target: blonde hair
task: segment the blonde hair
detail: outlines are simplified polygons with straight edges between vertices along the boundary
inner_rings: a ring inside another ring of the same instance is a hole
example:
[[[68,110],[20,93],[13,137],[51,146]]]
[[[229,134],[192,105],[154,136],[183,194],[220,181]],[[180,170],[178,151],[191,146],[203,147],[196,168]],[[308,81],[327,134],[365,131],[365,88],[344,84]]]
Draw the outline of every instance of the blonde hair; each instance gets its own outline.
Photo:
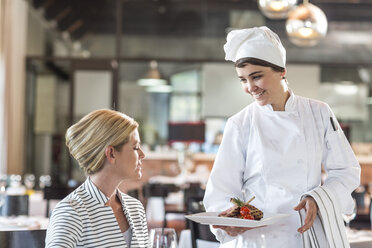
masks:
[[[105,150],[108,146],[112,146],[117,150],[121,149],[122,145],[126,144],[129,140],[130,135],[134,130],[138,128],[138,123],[128,116],[120,112],[106,109],[94,111],[86,115],[78,122],[69,128],[66,133],[66,145],[68,148],[70,153],[77,161],[86,174],[90,175],[99,171],[103,166],[105,159]]]

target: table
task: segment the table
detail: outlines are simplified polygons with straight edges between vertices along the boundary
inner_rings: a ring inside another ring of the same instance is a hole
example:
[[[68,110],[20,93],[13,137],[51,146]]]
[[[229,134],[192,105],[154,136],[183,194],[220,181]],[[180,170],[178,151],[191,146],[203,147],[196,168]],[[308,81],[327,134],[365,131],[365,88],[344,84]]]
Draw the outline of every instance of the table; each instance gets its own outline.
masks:
[[[180,174],[176,176],[166,176],[160,175],[154,176],[149,178],[148,182],[151,183],[174,184],[180,186],[182,186],[188,183],[199,183],[202,185],[206,185],[207,182],[210,174],[210,172],[206,166],[200,166],[196,168],[195,172],[192,173]]]
[[[46,229],[49,221],[49,219],[44,217],[26,216],[22,216],[10,217],[0,216],[0,231],[10,231],[31,230],[35,230]]]
[[[0,216],[0,248],[39,248],[45,246],[45,242],[46,230],[48,225],[49,219],[45,217],[25,216],[10,217]]]
[[[350,243],[350,247],[353,248],[371,248],[372,246],[372,231],[368,230],[362,230],[358,231],[356,230],[352,230],[352,232],[348,232],[348,239]],[[187,229],[181,232],[179,240],[179,248],[192,248],[192,244],[191,231]],[[197,242],[198,248],[218,248],[220,243],[199,240],[197,240]]]

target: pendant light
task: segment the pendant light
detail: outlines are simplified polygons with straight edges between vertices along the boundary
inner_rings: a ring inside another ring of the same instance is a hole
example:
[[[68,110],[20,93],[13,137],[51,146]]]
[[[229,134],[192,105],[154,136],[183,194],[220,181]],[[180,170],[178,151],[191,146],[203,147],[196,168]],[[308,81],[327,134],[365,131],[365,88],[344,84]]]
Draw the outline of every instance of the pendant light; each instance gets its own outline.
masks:
[[[289,12],[296,4],[297,0],[259,0],[258,3],[259,8],[263,14],[267,17],[271,19],[283,19],[287,18]]]
[[[158,69],[158,64],[155,60],[151,60],[153,61],[150,61],[150,67],[144,78],[139,79],[137,82],[138,85],[146,87],[146,91],[152,93],[168,93],[172,92],[172,88],[171,86],[167,84],[167,80],[163,79]]]
[[[146,88],[146,91],[152,93],[169,93],[173,91],[172,86],[168,85],[158,85],[156,86],[150,86]]]
[[[327,25],[328,27],[327,19],[323,11],[315,5],[308,3],[308,0],[304,0],[303,4],[299,5],[289,12],[287,21],[286,22],[286,30],[289,37],[290,41],[296,45],[301,46],[307,46],[307,47],[316,45],[327,33]]]
[[[139,79],[137,82],[138,85],[145,86],[151,86],[166,85],[167,83],[168,82],[164,79],[162,79],[160,73],[158,69],[158,64],[155,60],[151,60],[149,65],[150,67],[146,74],[144,78]]]

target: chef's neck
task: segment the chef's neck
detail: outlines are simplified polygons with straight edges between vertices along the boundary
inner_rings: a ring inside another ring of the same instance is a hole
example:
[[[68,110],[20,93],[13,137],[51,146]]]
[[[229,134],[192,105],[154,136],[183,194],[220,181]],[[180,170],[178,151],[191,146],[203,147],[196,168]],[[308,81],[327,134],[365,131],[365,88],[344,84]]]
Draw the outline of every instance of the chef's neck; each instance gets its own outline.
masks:
[[[281,84],[283,91],[280,91],[280,92],[275,99],[275,101],[271,104],[274,111],[285,111],[285,107],[286,103],[288,100],[290,96],[289,88],[288,87],[286,82],[282,82],[285,80],[282,80]]]

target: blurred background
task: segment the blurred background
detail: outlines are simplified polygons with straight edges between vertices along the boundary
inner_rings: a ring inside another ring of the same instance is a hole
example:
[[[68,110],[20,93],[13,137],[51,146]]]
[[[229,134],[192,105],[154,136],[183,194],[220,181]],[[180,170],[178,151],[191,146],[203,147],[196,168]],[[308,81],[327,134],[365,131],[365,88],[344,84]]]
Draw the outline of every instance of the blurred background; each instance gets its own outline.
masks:
[[[71,178],[82,179],[78,166],[72,166],[64,142],[65,129],[87,113],[98,108],[113,108],[128,114],[140,123],[142,142],[149,151],[168,151],[168,122],[205,122],[205,138],[197,147],[190,146],[193,151],[214,154],[217,149],[216,137],[222,132],[226,119],[251,102],[251,98],[242,92],[232,64],[224,61],[223,47],[228,30],[266,25],[278,34],[287,50],[288,81],[295,94],[326,101],[332,108],[338,119],[347,129],[348,137],[351,143],[367,143],[372,141],[371,119],[372,101],[371,79],[372,67],[372,1],[335,0],[311,2],[323,11],[328,21],[327,34],[314,46],[299,46],[291,42],[286,31],[286,19],[272,19],[264,15],[257,1],[241,0],[186,0],[182,1],[166,0],[120,0],[93,1],[89,0],[68,1],[46,0],[17,1],[12,23],[9,32],[13,33],[12,50],[21,58],[13,72],[19,77],[24,73],[18,90],[8,96],[10,102],[21,106],[10,115],[20,115],[22,123],[15,124],[8,122],[8,129],[19,127],[16,133],[25,133],[7,151],[9,164],[5,160],[0,170],[16,174],[31,173],[38,175],[48,174],[63,182]],[[151,76],[156,78],[152,82],[141,80]],[[12,133],[8,133],[8,139],[12,139]],[[3,39],[11,38],[4,33]]]
[[[287,51],[287,76],[289,84],[295,94],[325,101],[331,106],[346,134],[362,166],[362,191],[368,193],[372,178],[372,0],[315,0],[303,3],[316,6],[316,10],[299,17],[292,13],[296,5],[301,5],[303,1],[204,0],[1,0],[0,27],[1,48],[0,53],[0,174],[8,175],[7,184],[11,175],[22,175],[21,181],[24,185],[25,175],[34,175],[34,189],[43,189],[46,185],[78,185],[85,177],[67,151],[64,138],[66,129],[90,111],[101,108],[110,108],[124,112],[139,122],[143,147],[147,156],[144,162],[143,180],[133,188],[139,188],[158,176],[181,178],[182,182],[193,182],[191,175],[205,175],[201,183],[205,184],[219,145],[227,118],[237,112],[253,100],[243,93],[232,63],[224,61],[223,45],[230,30],[265,25],[278,34]],[[299,19],[305,26],[298,27]],[[368,202],[369,194],[363,196]],[[283,11],[282,2],[287,2]]]

